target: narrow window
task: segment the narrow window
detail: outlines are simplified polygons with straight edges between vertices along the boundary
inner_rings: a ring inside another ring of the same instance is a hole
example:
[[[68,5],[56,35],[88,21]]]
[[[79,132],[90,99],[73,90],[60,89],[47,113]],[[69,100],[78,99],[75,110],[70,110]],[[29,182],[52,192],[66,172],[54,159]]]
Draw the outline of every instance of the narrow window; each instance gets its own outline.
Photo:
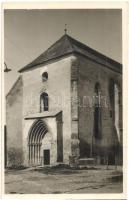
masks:
[[[48,94],[44,92],[44,93],[41,94],[40,99],[40,109],[41,113],[43,111],[48,111],[49,103],[49,99]]]
[[[110,105],[110,112],[112,113],[112,117],[111,115],[109,116],[113,118],[112,119],[115,126],[118,137],[119,142],[120,140],[120,132],[119,128],[120,120],[120,107],[119,103],[120,101],[120,97],[119,93],[120,93],[118,85],[111,79],[109,83],[109,89]]]
[[[111,79],[109,83],[109,92],[110,106],[110,116],[113,120],[114,122],[115,118],[115,93],[114,88],[115,90],[114,85],[114,81]]]
[[[101,96],[100,91],[100,87],[99,83],[96,83],[95,88],[95,96],[94,111],[94,134],[95,138],[101,138],[101,106],[100,102],[101,104],[100,100],[101,98],[100,94]]]
[[[48,80],[48,73],[46,72],[45,71],[42,75],[42,81],[44,82]]]
[[[113,96],[115,96],[114,100],[115,104],[114,106],[115,114],[115,125],[117,132],[119,142],[120,140],[120,132],[119,128],[120,122],[120,115],[119,117],[120,111],[120,105],[119,104],[120,100],[119,97],[120,99],[119,94],[120,92],[117,84],[114,85],[114,89],[115,95]]]

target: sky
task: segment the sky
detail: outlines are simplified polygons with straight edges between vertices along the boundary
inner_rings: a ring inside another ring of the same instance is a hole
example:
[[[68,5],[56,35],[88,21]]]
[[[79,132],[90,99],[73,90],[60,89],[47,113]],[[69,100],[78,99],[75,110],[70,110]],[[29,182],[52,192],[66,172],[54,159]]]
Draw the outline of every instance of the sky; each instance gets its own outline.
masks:
[[[5,73],[5,95],[7,94],[20,74],[18,71],[20,69],[30,62],[42,53],[61,37],[64,33],[65,24],[67,24],[67,33],[72,37],[105,55],[121,63],[122,61],[122,19],[121,10],[116,10],[112,9],[108,10],[104,9],[99,10],[95,9],[86,9],[78,10],[80,9],[54,10],[5,10],[4,17],[4,58],[7,65],[13,71]]]

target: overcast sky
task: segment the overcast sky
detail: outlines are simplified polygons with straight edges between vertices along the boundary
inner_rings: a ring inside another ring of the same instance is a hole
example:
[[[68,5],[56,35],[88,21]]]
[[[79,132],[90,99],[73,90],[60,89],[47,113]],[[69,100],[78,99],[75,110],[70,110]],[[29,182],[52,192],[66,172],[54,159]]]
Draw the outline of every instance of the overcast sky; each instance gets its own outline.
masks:
[[[4,25],[5,47],[5,61],[8,66],[12,71],[8,73],[5,73],[5,94],[7,94],[9,90],[18,77],[19,75],[18,70],[23,67],[34,59],[42,53],[64,34],[64,29],[66,22],[67,24],[68,34],[78,40],[96,50],[121,63],[122,61],[122,18],[120,10],[88,10],[83,10],[6,10],[4,17]]]

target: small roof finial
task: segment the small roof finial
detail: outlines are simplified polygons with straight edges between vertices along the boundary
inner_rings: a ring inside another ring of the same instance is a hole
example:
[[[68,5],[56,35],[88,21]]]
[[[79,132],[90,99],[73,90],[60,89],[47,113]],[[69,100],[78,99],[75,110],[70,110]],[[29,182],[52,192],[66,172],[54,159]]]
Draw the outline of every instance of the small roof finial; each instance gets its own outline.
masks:
[[[65,30],[64,28],[65,34],[66,36],[67,32],[67,24],[65,24]]]

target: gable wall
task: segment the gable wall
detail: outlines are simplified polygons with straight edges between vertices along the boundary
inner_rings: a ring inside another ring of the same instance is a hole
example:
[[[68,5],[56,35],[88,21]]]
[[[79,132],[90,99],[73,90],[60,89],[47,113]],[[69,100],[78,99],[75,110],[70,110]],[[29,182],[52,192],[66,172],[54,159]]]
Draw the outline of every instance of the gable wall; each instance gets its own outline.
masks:
[[[71,59],[72,55],[71,57],[65,58],[56,62],[54,62],[45,66],[42,66],[29,71],[24,72],[23,75],[23,111],[24,117],[29,115],[31,114],[35,114],[35,115],[40,112],[40,95],[43,91],[44,92],[48,93],[49,97],[49,109],[48,113],[52,111],[57,111],[57,113],[62,110],[63,130],[63,148],[64,156],[63,154],[64,162],[69,162],[69,155],[71,151],[71,141],[70,143],[71,135],[71,115],[70,94],[70,81]],[[48,78],[47,82],[42,82],[42,73],[44,72],[47,71],[48,73]],[[29,127],[29,120],[24,120],[23,118],[23,126],[27,126],[27,122]],[[24,132],[24,138],[27,138],[28,133]],[[55,131],[53,127],[53,132]]]

